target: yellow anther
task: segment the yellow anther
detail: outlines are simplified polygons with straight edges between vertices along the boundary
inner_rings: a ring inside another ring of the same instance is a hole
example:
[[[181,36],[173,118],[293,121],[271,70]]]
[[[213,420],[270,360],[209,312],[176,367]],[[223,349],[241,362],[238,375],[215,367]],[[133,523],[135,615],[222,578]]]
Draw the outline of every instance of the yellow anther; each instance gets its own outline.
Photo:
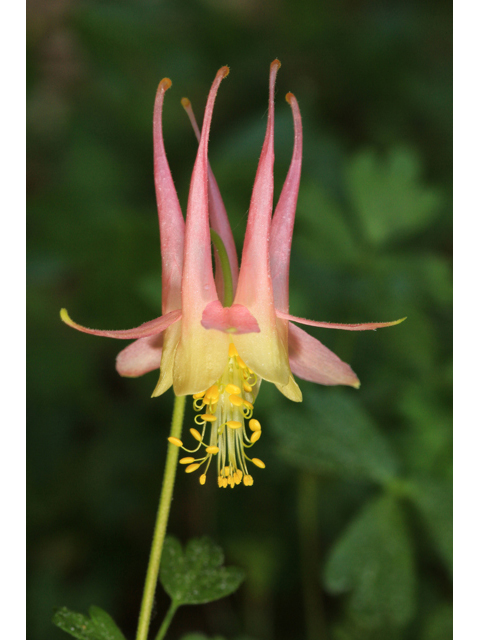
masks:
[[[228,384],[225,388],[225,392],[229,394],[233,394],[238,395],[241,393],[241,389],[237,386],[233,384]]]
[[[254,458],[250,461],[258,467],[264,469],[265,467],[265,463],[259,459],[258,458]]]
[[[239,355],[234,344],[232,343],[229,344],[228,357],[230,358],[232,358]]]
[[[244,391],[249,393],[252,392],[252,386],[246,382],[244,382],[243,385]]]
[[[248,409],[253,410],[253,404],[251,403],[247,400],[243,400],[243,403]]]
[[[219,390],[217,385],[212,385],[205,393],[205,399],[209,399],[209,400],[214,402],[218,399],[219,395]]]
[[[251,419],[249,422],[250,429],[253,431],[261,431],[261,426],[258,420],[254,419]]]
[[[200,467],[200,463],[193,463],[195,464],[190,464],[185,470],[186,473],[191,473],[195,471]]]
[[[243,369],[247,369],[247,365],[245,363],[238,355],[237,358],[238,366]]]
[[[200,392],[193,395],[193,398],[194,400],[202,398],[205,394],[206,392],[204,391],[202,392]]]
[[[242,426],[241,422],[232,420],[226,422],[227,426],[232,429],[237,429],[241,427]]]
[[[243,478],[243,482],[245,486],[252,486],[253,484],[253,477],[250,475],[245,475]]]
[[[225,468],[224,466],[223,472],[224,470],[224,475],[227,476],[230,474],[230,468],[231,467],[227,466]]]
[[[169,437],[168,440],[171,444],[177,446],[177,447],[181,447],[183,446],[183,442],[179,439],[175,437]]]
[[[229,400],[231,403],[232,404],[237,407],[241,407],[243,404],[243,399],[239,396],[233,394],[229,396]]]
[[[190,431],[191,434],[197,441],[202,442],[202,437],[198,430],[191,428]]]
[[[181,464],[189,464],[195,461],[195,458],[191,457],[185,457],[179,460],[180,465]]]
[[[208,422],[213,422],[217,420],[216,416],[212,414],[202,414],[201,417],[203,421]]]
[[[218,453],[219,451],[219,447],[215,446],[210,446],[206,447],[206,452],[213,455]]]
[[[206,480],[206,474],[202,474],[199,479],[200,484],[203,485],[205,484]]]
[[[241,483],[242,478],[243,474],[242,471],[238,470],[237,471],[234,476],[235,478],[235,482],[237,485]]]
[[[258,431],[254,431],[251,436],[250,440],[252,444],[256,442],[260,439],[262,433],[259,429]]]
[[[235,486],[236,482],[235,483],[235,478],[234,476],[230,476],[228,479],[228,483],[232,489]]]

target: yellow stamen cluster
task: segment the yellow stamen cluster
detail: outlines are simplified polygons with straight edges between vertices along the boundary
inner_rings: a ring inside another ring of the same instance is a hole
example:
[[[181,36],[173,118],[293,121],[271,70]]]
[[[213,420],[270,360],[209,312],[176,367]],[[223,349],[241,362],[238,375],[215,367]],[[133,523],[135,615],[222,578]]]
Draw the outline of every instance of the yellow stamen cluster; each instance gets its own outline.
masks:
[[[205,484],[207,472],[213,456],[217,456],[218,482],[219,487],[234,487],[242,482],[246,486],[253,486],[253,478],[248,472],[246,460],[261,468],[265,468],[265,464],[257,458],[249,459],[244,452],[253,445],[261,436],[261,426],[258,420],[252,418],[254,398],[253,389],[257,382],[257,376],[241,359],[233,343],[230,343],[227,366],[221,378],[206,391],[193,395],[193,408],[199,412],[195,417],[195,422],[202,432],[194,428],[190,429],[190,433],[199,443],[195,450],[187,450],[178,438],[169,438],[171,444],[180,447],[189,453],[196,453],[201,447],[205,447],[205,456],[200,458],[186,457],[180,459],[180,464],[189,465],[185,468],[186,473],[193,473],[205,462],[207,467],[199,479],[200,484]],[[207,422],[211,425],[208,443],[206,436]],[[248,437],[245,424],[248,419],[251,433]]]

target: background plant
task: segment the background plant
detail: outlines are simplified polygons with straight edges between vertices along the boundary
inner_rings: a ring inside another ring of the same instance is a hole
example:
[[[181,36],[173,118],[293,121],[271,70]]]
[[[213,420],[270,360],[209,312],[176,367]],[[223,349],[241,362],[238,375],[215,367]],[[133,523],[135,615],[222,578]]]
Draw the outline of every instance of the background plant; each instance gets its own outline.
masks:
[[[200,114],[213,73],[222,63],[231,65],[228,90],[218,96],[209,155],[237,237],[240,242],[265,125],[265,81],[259,71],[278,55],[283,65],[277,88],[276,147],[277,186],[287,171],[293,137],[289,107],[279,98],[291,89],[299,100],[306,135],[303,171],[292,255],[291,306],[298,315],[343,321],[381,320],[408,315],[406,324],[368,336],[311,331],[351,365],[362,381],[361,390],[317,388],[302,382],[306,402],[294,412],[275,390],[264,389],[255,411],[270,433],[259,442],[259,457],[271,461],[251,491],[219,492],[179,473],[169,530],[183,541],[208,533],[225,548],[228,563],[244,567],[247,578],[235,597],[179,611],[171,626],[172,639],[197,629],[208,637],[305,638],[373,639],[386,637],[424,640],[450,638],[451,354],[451,281],[450,6],[443,2],[275,2],[223,3],[187,0],[179,2],[36,2],[29,9],[29,328],[30,512],[29,639],[38,640],[66,637],[49,622],[55,605],[86,612],[92,603],[110,612],[125,635],[133,638],[163,468],[172,406],[172,398],[148,399],[156,377],[125,381],[117,377],[112,362],[120,345],[75,335],[58,323],[58,307],[81,310],[92,326],[134,326],[159,311],[160,266],[152,171],[151,115],[157,82],[166,75],[174,81],[164,115],[166,147],[183,207],[197,145],[179,100],[186,94]],[[169,598],[159,590],[156,606],[158,624],[169,607]]]

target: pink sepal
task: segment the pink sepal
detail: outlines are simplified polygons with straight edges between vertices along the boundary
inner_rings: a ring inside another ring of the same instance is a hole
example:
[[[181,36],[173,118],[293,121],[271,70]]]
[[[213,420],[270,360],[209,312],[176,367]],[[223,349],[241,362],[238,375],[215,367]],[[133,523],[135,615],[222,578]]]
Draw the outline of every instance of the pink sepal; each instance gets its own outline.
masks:
[[[212,229],[219,235],[223,242],[228,256],[232,276],[233,292],[235,294],[238,278],[238,259],[234,240],[227,214],[216,179],[209,163],[208,170],[208,193],[210,224]],[[198,141],[200,143],[201,134],[190,102],[187,98],[183,98],[181,102],[188,116]],[[214,250],[216,267],[215,274],[215,281],[219,298],[223,303],[223,277],[216,249]]]
[[[396,325],[404,321],[406,318],[390,322],[371,323],[353,324],[345,324],[317,321],[310,320],[303,318],[301,318],[276,310],[277,317],[283,320],[286,320],[310,326],[333,329],[340,329],[350,331],[354,331],[375,330],[377,329]]]
[[[163,333],[144,338],[141,338],[129,345],[118,354],[116,360],[116,367],[117,371],[121,376],[128,377],[137,377],[145,374],[151,371],[159,369],[161,360],[163,343]]]
[[[289,340],[288,345],[290,366],[293,374],[305,380],[324,385],[347,385],[358,388],[360,383],[356,375],[349,365],[345,363],[319,341],[301,329],[289,323]]]
[[[301,117],[297,101],[293,94],[289,93],[286,98],[292,108],[294,123],[294,148],[290,167],[271,223],[270,252],[270,265],[275,307],[286,313],[289,309],[289,277],[290,255],[300,179],[302,160],[302,126]]]
[[[171,81],[165,77],[159,84],[155,102],[153,124],[154,154],[154,174],[160,231],[162,266],[162,313],[164,314],[181,307],[181,284],[183,261],[185,226],[179,202],[166,156],[164,145],[162,129],[162,111],[165,91],[171,86]]]
[[[219,301],[213,301],[207,305],[203,312],[201,324],[206,329],[214,329],[228,333],[236,334],[259,333],[260,329],[256,320],[246,307],[238,304],[234,304],[230,307],[223,307]]]
[[[127,330],[98,330],[87,328],[74,322],[68,315],[66,309],[62,309],[60,313],[61,319],[69,326],[82,332],[94,335],[114,338],[119,339],[132,339],[148,337],[160,333],[166,329],[172,324],[180,319],[182,315],[181,310],[174,310],[154,320],[144,323],[138,327]]]

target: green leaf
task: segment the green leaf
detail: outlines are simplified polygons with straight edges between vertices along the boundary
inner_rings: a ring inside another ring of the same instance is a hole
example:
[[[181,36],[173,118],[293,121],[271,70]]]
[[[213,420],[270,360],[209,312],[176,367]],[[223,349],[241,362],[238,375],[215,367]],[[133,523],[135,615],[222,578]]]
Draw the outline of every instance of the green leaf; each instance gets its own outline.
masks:
[[[276,412],[271,423],[280,438],[282,456],[300,468],[325,474],[334,474],[365,478],[379,482],[384,482],[394,477],[397,470],[397,462],[387,440],[358,402],[347,391],[330,389],[326,392],[317,389],[314,393],[304,390],[303,407],[289,405]]]
[[[68,633],[79,640],[125,640],[124,636],[118,628],[112,618],[104,611],[98,607],[92,606],[89,610],[91,619],[82,614],[71,611],[64,607],[55,612],[52,622],[61,629]]]
[[[352,263],[358,256],[358,249],[353,236],[338,205],[328,193],[317,184],[311,183],[303,184],[299,196],[297,208],[297,227],[295,239],[296,254],[310,256],[317,262],[339,265]]]
[[[324,575],[325,586],[333,594],[349,592],[349,608],[356,618],[362,620],[365,627],[376,628],[389,624],[404,625],[411,619],[414,612],[414,573],[413,556],[402,513],[394,497],[384,496],[371,502],[350,525],[331,551],[327,560]]]
[[[424,625],[421,636],[421,640],[451,640],[453,637],[453,607],[450,605],[445,603],[440,606],[432,613],[428,617]]]
[[[170,536],[165,541],[162,557],[160,580],[167,593],[177,605],[190,604],[201,604],[213,601],[227,596],[236,591],[244,578],[243,570],[233,567],[223,567],[224,555],[222,549],[215,544],[209,538],[205,537],[189,541],[184,552],[178,540]]]
[[[101,635],[99,637],[103,640],[125,640],[123,633],[119,630],[111,616],[106,612],[100,608],[92,605],[89,609],[89,614]]]
[[[392,149],[386,158],[382,158],[370,150],[363,151],[352,159],[347,169],[347,182],[352,202],[363,224],[366,236],[373,244],[380,244],[400,236],[404,236],[415,233],[426,227],[437,212],[441,203],[441,195],[437,190],[423,186],[420,182],[421,166],[417,153],[411,149],[397,147]]]
[[[419,511],[421,518],[436,549],[450,575],[453,573],[453,499],[451,482],[441,480],[422,479],[413,481],[409,485],[407,495]]]

